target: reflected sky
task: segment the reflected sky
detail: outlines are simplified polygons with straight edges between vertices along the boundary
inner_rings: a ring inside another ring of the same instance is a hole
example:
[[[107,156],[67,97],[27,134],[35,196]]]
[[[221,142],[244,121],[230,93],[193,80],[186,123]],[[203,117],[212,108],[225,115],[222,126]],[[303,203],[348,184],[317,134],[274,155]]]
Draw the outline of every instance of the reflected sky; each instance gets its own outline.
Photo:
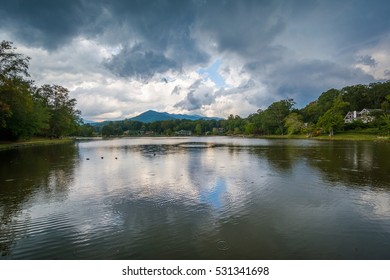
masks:
[[[1,258],[30,259],[287,259],[349,259],[390,258],[390,192],[389,161],[390,149],[388,144],[359,142],[328,142],[297,140],[273,140],[220,137],[188,138],[133,138],[82,142],[66,147],[30,149],[1,153],[0,180]]]

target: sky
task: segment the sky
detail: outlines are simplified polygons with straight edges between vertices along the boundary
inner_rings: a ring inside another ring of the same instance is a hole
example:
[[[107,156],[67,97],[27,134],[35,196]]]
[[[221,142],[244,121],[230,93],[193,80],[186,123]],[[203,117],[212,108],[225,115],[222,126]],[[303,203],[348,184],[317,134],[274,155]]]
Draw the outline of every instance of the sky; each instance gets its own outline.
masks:
[[[12,41],[19,52],[31,57],[29,72],[36,85],[55,84],[69,88],[71,97],[77,99],[77,108],[81,110],[83,119],[94,121],[126,119],[148,110],[175,113],[194,114],[225,118],[231,114],[245,117],[259,109],[265,109],[273,102],[288,98],[294,98],[297,108],[302,108],[326,90],[351,85],[387,81],[390,77],[390,1],[378,0],[238,0],[78,0],[56,1],[44,0],[0,0],[0,40]]]

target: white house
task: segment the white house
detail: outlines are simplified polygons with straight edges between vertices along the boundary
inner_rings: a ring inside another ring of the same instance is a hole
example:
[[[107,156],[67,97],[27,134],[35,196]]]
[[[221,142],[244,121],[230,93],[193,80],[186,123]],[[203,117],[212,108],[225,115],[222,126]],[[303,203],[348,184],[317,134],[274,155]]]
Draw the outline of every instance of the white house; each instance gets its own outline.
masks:
[[[380,109],[367,109],[365,108],[361,111],[349,111],[344,118],[344,122],[347,123],[351,123],[354,121],[359,120],[363,122],[363,123],[367,123],[372,122],[375,118],[374,116],[370,116],[370,112],[377,111]]]

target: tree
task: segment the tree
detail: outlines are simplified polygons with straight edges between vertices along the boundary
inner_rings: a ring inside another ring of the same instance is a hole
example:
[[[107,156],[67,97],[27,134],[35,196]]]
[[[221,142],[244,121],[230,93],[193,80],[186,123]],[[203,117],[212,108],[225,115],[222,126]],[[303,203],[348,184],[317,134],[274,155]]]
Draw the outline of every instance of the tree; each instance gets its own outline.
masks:
[[[251,122],[248,122],[245,126],[245,134],[249,135],[254,134],[254,133],[256,129],[255,124]]]
[[[239,134],[243,132],[245,128],[246,120],[237,115],[235,116],[231,115],[229,115],[228,119],[222,122],[222,127],[226,130],[228,134]]]
[[[58,138],[65,135],[68,135],[75,131],[81,122],[80,115],[80,111],[75,108],[76,104],[76,99],[70,99],[69,94],[69,90],[61,86],[55,85],[44,85],[37,89],[35,95],[36,99],[43,105],[48,108],[50,114],[49,123],[49,127],[47,133],[51,138],[56,137]]]
[[[303,119],[302,115],[299,114],[295,112],[292,112],[294,113],[290,113],[285,119],[284,122],[287,129],[289,135],[293,134],[300,133],[304,126]]]
[[[28,71],[28,63],[30,58],[14,52],[15,48],[12,46],[12,42],[6,41],[2,41],[0,44],[0,128],[6,128],[7,119],[12,116],[11,99],[13,92],[12,80],[22,81],[24,76],[29,76]]]
[[[2,138],[10,140],[16,140],[22,138],[29,138],[38,133],[43,129],[47,128],[49,115],[47,109],[39,103],[33,101],[33,91],[29,84],[16,78],[2,85],[0,88],[0,95],[7,100],[7,104],[9,107],[9,113],[4,119],[2,129],[0,132]]]
[[[329,136],[333,136],[334,135],[334,131],[340,129],[344,126],[344,122],[345,108],[349,106],[349,102],[344,102],[341,93],[334,101],[333,105],[330,109],[325,112],[325,114],[320,117],[318,122],[317,125],[318,126],[322,128],[326,131],[329,132]]]
[[[267,109],[267,110],[270,114],[277,125],[279,129],[279,131],[283,136],[284,132],[284,127],[283,122],[287,115],[289,114],[291,109],[295,103],[292,99],[286,99],[276,102],[272,103]]]
[[[360,111],[364,108],[372,108],[370,104],[369,103],[368,93],[369,89],[367,85],[362,85],[358,84],[358,85],[344,87],[341,91],[343,96],[343,100],[349,103],[350,105],[348,109],[350,111]]]
[[[113,136],[115,134],[115,130],[113,126],[113,123],[111,122],[103,126],[101,132],[103,137],[104,136]]]
[[[384,100],[381,104],[381,107],[385,114],[388,114],[390,110],[390,94],[388,94],[385,98],[385,102]]]
[[[13,42],[5,41],[3,40],[0,44],[0,85],[2,85],[4,81],[16,78],[22,79],[29,76],[28,70],[30,57],[22,55],[24,54],[15,53],[16,48],[12,47]]]
[[[40,104],[35,102],[33,95],[34,91],[32,81],[25,80],[29,76],[28,69],[28,65],[30,58],[15,52],[15,48],[12,47],[12,43],[7,41],[0,42],[0,138],[11,140],[16,140],[20,138],[29,138],[47,126],[48,116],[47,110]]]
[[[76,134],[74,135],[85,137],[90,137],[94,136],[95,131],[94,127],[93,127],[89,124],[85,124],[81,126],[80,126]]]
[[[331,89],[327,91],[322,93],[317,100],[312,102],[305,106],[301,111],[304,118],[304,121],[310,123],[317,123],[320,117],[323,115],[333,106],[335,98],[339,95],[340,95],[340,91],[335,89]]]
[[[387,135],[390,135],[390,114],[383,114],[385,115],[381,116],[381,120],[382,120],[384,124],[384,128],[386,129],[387,133]]]
[[[329,133],[329,137],[334,135],[334,130],[337,130],[343,126],[344,122],[343,116],[334,112],[334,111],[330,109],[322,116],[321,116],[319,120],[317,125],[322,128]]]
[[[387,134],[390,135],[390,94],[389,94],[385,96],[385,101],[382,102],[381,107],[383,111],[383,115],[380,118],[384,125],[384,127],[387,131]]]
[[[318,101],[314,101],[312,102],[311,102],[302,109],[301,110],[302,116],[303,114],[304,121],[313,123],[317,122],[320,116],[320,114],[318,106]]]
[[[336,89],[331,89],[325,92],[320,95],[317,101],[317,105],[318,115],[317,113],[318,118],[324,114],[327,111],[333,107],[335,99],[340,95],[340,91]]]
[[[197,125],[196,123],[195,130],[195,134],[197,135],[201,135],[202,133],[202,127],[200,123],[198,123]]]

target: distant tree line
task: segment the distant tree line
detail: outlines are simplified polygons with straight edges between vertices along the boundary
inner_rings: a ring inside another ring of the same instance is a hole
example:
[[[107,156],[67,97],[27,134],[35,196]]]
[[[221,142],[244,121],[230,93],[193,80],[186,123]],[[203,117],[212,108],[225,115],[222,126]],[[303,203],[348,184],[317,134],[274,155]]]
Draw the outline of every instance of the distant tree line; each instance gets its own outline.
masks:
[[[194,121],[190,120],[184,120],[174,119],[176,120],[154,121],[156,122],[145,123],[137,121],[127,120],[119,121],[105,122],[98,124],[89,124],[83,125],[79,132],[79,136],[94,136],[98,135],[107,136],[153,136],[155,135],[172,136],[178,135],[178,132],[183,131],[191,132],[192,135],[198,135],[219,134],[218,128],[221,128],[221,121],[213,120],[198,120]]]
[[[322,134],[333,134],[342,131],[365,129],[370,129],[371,133],[389,135],[390,131],[390,81],[362,85],[356,85],[345,87],[340,90],[332,89],[322,93],[319,98],[301,109],[294,108],[295,103],[293,99],[285,99],[273,103],[265,110],[260,109],[246,118],[230,115],[226,120],[199,120],[195,121],[183,120],[176,120],[160,121],[149,123],[127,120],[90,125],[85,125],[80,131],[80,135],[87,136],[99,135],[108,136],[120,136],[124,135],[133,136],[156,135],[173,136],[182,130],[191,131],[193,135],[281,135],[304,134],[311,136],[316,136]],[[371,113],[375,120],[365,123],[358,120],[351,123],[344,123],[344,117],[348,111],[360,111],[365,108],[380,109]]]
[[[57,138],[74,133],[78,129],[80,122],[80,112],[75,108],[76,104],[76,100],[69,97],[69,90],[59,85],[44,85],[39,87],[35,85],[33,81],[28,79],[30,76],[28,72],[30,57],[24,55],[16,52],[12,42],[6,41],[0,42],[0,140],[12,140],[25,139],[34,136],[39,136]]]

